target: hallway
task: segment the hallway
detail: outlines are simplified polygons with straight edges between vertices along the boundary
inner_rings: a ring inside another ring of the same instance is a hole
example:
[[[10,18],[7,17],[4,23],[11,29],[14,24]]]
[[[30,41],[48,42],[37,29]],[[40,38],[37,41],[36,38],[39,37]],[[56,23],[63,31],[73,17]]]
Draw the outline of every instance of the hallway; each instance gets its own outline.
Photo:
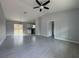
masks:
[[[68,58],[69,56],[69,58],[73,57],[77,58],[75,57],[79,57],[79,45],[77,44],[75,44],[67,42],[54,39],[50,38],[48,38],[41,36],[26,36],[22,38],[20,37],[7,37],[7,38],[4,42],[0,47],[0,58],[55,58],[53,57],[59,58],[63,57]]]

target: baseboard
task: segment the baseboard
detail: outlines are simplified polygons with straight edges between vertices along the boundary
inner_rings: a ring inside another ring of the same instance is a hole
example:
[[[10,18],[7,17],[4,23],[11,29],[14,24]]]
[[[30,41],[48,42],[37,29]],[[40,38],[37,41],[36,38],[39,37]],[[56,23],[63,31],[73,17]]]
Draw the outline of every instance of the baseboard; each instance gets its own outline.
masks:
[[[59,37],[55,37],[55,39],[60,40],[61,40],[73,43],[79,44],[79,42],[77,41],[70,40],[63,38]]]

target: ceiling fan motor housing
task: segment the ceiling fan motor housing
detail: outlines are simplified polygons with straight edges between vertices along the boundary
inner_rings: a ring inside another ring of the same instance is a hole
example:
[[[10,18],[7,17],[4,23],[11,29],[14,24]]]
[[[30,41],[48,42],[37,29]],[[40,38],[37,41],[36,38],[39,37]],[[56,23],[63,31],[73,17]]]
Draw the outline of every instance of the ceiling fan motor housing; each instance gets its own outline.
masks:
[[[49,0],[44,3],[37,0],[36,1],[39,6],[35,7],[33,7],[35,8],[33,9],[40,8],[40,13],[42,10],[43,9],[47,9],[48,11],[49,8],[45,6],[49,3],[50,3],[50,0]]]
[[[41,9],[45,8],[43,7],[45,6],[40,6]]]

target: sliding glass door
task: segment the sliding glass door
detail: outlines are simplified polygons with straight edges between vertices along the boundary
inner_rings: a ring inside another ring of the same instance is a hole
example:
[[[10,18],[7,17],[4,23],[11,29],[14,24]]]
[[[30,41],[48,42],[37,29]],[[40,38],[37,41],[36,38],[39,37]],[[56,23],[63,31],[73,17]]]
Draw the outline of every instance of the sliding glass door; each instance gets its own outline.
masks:
[[[23,35],[23,24],[14,24],[14,35],[19,35],[17,36],[22,35]]]

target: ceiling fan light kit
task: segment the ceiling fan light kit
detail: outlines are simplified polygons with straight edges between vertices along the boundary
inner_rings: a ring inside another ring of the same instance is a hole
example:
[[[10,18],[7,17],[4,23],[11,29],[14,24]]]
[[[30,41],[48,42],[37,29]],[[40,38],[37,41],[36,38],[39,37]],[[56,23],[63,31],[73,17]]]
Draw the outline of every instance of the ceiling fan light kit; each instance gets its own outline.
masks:
[[[43,7],[45,6],[40,6],[41,9],[45,8]]]
[[[36,1],[36,2],[39,6],[34,7],[33,9],[40,8],[40,12],[43,10],[41,9],[45,9],[49,10],[49,8],[45,6],[49,3],[50,3],[50,0],[46,1],[45,3],[41,2],[40,2],[37,0]]]

